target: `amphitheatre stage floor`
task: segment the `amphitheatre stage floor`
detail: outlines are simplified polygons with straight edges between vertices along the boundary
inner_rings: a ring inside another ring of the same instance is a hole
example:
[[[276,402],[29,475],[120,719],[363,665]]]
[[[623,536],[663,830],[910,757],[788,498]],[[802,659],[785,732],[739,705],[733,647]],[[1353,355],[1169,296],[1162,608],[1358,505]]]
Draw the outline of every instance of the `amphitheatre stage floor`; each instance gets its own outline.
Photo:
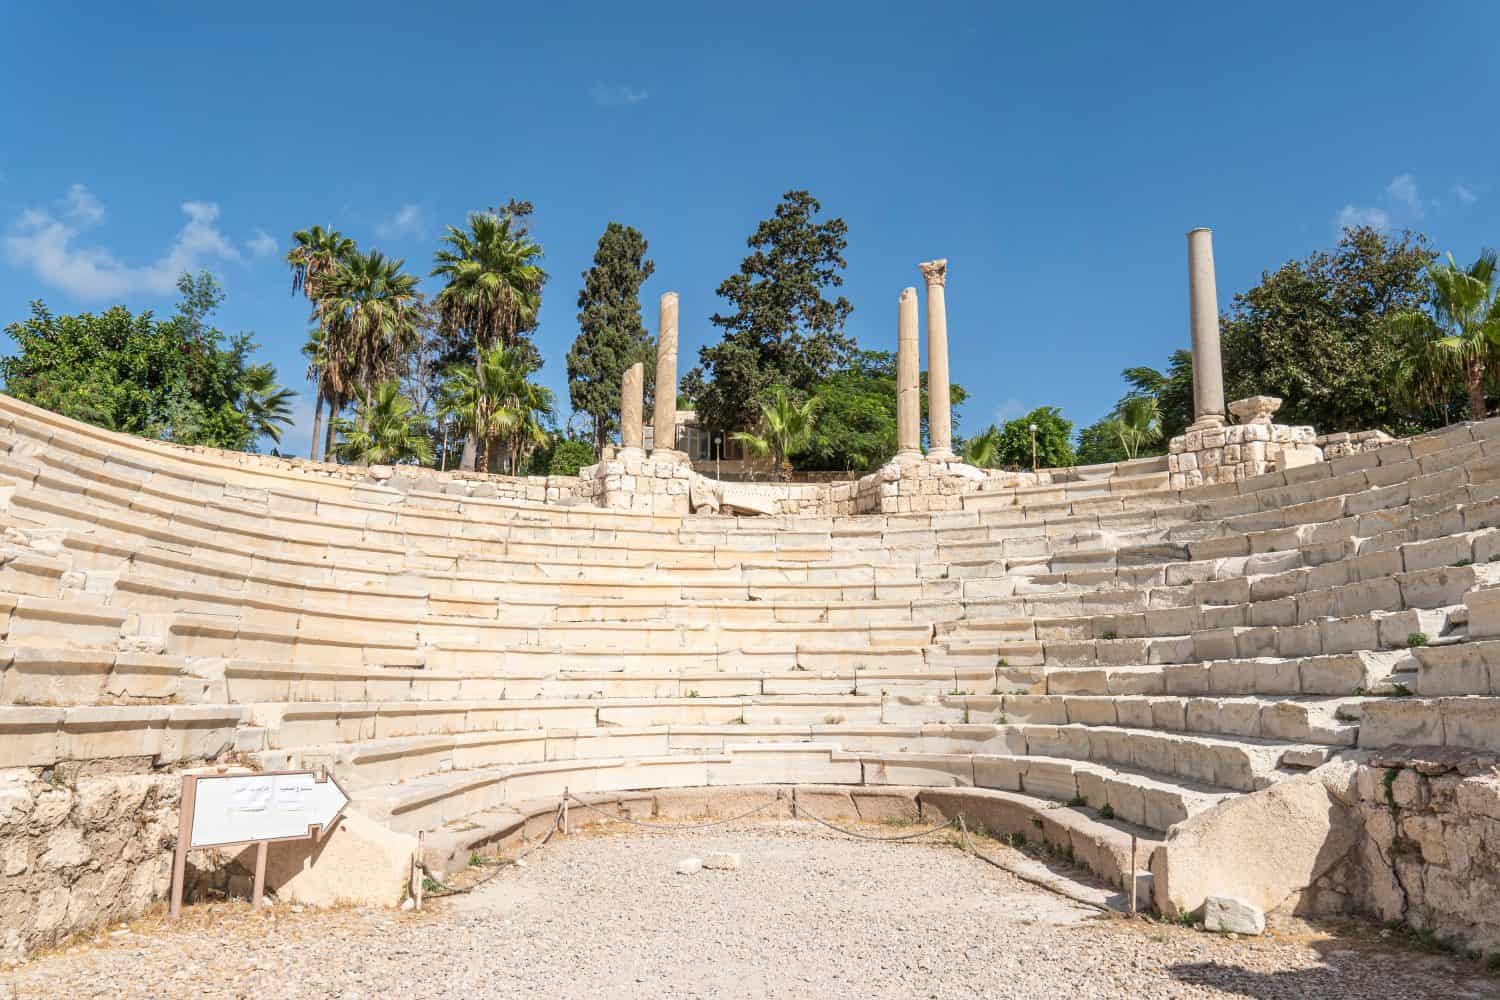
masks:
[[[453,998],[546,997],[654,998],[809,997],[825,998],[1364,997],[1500,997],[1500,979],[1472,961],[1417,950],[1362,920],[1241,940],[1156,921],[1114,919],[990,867],[944,843],[865,843],[827,832],[809,823],[780,821],[687,832],[586,832],[550,843],[520,867],[509,867],[471,894],[434,900],[420,913],[354,908],[323,910],[280,905],[255,913],[242,901],[192,907],[176,927],[155,914],[0,974],[0,996],[87,998]],[[678,860],[716,850],[742,853],[741,869],[677,875]],[[986,852],[1007,853],[1005,846],[987,841]],[[901,831],[870,827],[879,836]]]

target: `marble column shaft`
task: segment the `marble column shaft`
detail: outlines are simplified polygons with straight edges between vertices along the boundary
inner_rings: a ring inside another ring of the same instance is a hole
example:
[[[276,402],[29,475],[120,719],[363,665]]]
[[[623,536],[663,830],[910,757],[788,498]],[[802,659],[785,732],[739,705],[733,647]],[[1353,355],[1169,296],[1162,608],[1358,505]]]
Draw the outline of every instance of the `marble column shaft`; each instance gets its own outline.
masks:
[[[946,319],[945,289],[947,262],[945,258],[918,265],[926,282],[927,300],[928,349],[928,391],[929,403],[928,426],[929,440],[928,457],[937,460],[953,459],[950,390],[949,358]]]
[[[665,292],[660,297],[653,428],[654,438],[654,451],[675,451],[678,325],[678,292]]]
[[[622,377],[622,391],[620,408],[621,418],[621,448],[640,450],[643,445],[643,408],[644,374],[643,363],[637,362],[625,370]]]
[[[898,303],[897,412],[898,455],[920,455],[920,359],[918,297],[915,287],[908,287],[901,292]]]
[[[1223,423],[1225,410],[1215,272],[1211,229],[1197,228],[1187,232],[1190,289],[1191,350],[1193,364],[1194,422]]]

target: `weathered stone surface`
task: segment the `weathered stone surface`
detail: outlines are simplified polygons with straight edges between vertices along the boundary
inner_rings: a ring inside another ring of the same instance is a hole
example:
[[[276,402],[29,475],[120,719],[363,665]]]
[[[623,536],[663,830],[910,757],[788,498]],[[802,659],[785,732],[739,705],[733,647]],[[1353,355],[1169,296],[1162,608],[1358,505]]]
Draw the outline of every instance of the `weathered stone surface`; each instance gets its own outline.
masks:
[[[1298,903],[1298,897],[1354,849],[1360,837],[1358,816],[1329,792],[1317,775],[1287,779],[1259,792],[1229,799],[1174,826],[1152,860],[1156,903],[1167,916],[1198,912],[1211,895],[1237,896],[1267,912]]]
[[[710,852],[703,855],[701,863],[703,868],[711,870],[735,870],[740,868],[742,863],[742,857],[740,852]]]
[[[396,832],[352,810],[348,810],[320,840],[290,841],[271,845],[267,859],[266,884],[281,900],[312,905],[352,904],[393,907],[399,903],[407,887],[417,838]]]
[[[1255,936],[1265,933],[1265,915],[1261,908],[1250,902],[1239,898],[1226,896],[1209,896],[1204,903],[1204,927],[1210,931]]]

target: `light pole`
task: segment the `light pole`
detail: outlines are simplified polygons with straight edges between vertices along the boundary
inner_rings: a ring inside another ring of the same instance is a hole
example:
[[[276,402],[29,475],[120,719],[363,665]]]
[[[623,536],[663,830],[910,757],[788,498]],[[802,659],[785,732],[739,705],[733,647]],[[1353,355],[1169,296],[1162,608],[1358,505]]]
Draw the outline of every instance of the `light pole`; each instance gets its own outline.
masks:
[[[1033,472],[1038,472],[1037,445],[1036,436],[1038,429],[1037,425],[1033,423],[1029,427],[1031,438],[1031,445],[1033,460]]]
[[[723,441],[723,436],[722,432],[714,433],[713,442],[715,446],[715,480],[722,481],[720,469],[720,461],[722,457]]]

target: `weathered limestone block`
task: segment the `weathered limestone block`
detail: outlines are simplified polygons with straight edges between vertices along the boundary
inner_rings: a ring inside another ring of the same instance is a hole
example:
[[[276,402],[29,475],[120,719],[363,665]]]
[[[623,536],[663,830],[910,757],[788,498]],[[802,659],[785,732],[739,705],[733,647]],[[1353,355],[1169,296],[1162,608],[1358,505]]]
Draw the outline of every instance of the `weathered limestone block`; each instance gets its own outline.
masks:
[[[1231,798],[1172,827],[1163,845],[1153,854],[1152,863],[1157,907],[1168,917],[1198,912],[1210,896],[1234,896],[1267,912],[1296,907],[1301,894],[1349,854],[1360,840],[1359,816],[1328,790],[1319,771],[1281,781],[1266,790]]]
[[[407,834],[398,833],[351,810],[347,810],[319,841],[293,841],[271,844],[267,857],[266,884],[280,900],[315,905],[351,904],[390,907],[398,906],[407,886],[417,839]],[[253,852],[247,859],[253,867]]]
[[[1217,932],[1257,936],[1265,932],[1265,915],[1262,909],[1249,901],[1229,896],[1209,896],[1205,903],[1204,924],[1206,930]]]

